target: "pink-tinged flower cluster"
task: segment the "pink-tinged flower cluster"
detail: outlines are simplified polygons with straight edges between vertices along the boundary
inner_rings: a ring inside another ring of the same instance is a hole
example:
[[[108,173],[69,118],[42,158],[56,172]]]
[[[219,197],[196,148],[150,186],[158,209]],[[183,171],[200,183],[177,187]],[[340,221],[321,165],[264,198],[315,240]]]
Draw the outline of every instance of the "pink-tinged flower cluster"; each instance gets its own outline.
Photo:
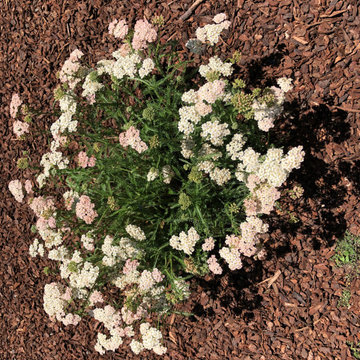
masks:
[[[37,221],[36,224],[36,228],[40,231],[44,231],[49,228],[51,229],[55,229],[56,227],[56,221],[54,217],[52,216],[48,218],[41,216],[40,216]]]
[[[91,306],[95,305],[97,303],[103,303],[104,301],[102,294],[98,291],[94,291],[89,297],[90,305]]]
[[[89,158],[86,153],[87,152],[81,151],[78,155],[78,162],[79,166],[83,168],[90,167],[94,167],[96,162],[96,158],[93,156],[92,156]]]
[[[136,260],[127,259],[123,268],[123,270],[122,270],[125,275],[130,273],[136,270],[139,264],[140,263]]]
[[[80,80],[80,79],[75,77],[76,73],[80,69],[80,65],[79,61],[83,54],[80,50],[76,49],[71,53],[69,58],[65,61],[59,74],[60,81],[63,83],[67,82],[70,88],[70,89],[74,89],[76,85]]]
[[[128,32],[128,27],[125,20],[121,20],[119,21],[116,19],[110,23],[108,27],[109,33],[115,37],[115,38],[124,39]]]
[[[70,301],[71,300],[72,292],[71,288],[70,287],[66,287],[65,292],[61,297],[62,299],[66,301]]]
[[[267,184],[263,184],[255,191],[255,195],[257,199],[260,204],[260,209],[259,211],[260,213],[269,215],[272,210],[273,210],[275,202],[279,199],[281,194],[280,193],[276,188]]]
[[[134,30],[135,31],[134,36],[132,42],[132,46],[135,50],[139,50],[146,49],[147,47],[147,43],[151,43],[155,41],[157,37],[157,33],[154,27],[145,19],[141,20],[138,20],[135,25]]]
[[[136,312],[137,313],[134,313],[129,309],[125,305],[123,308],[122,306],[121,312],[122,318],[125,323],[125,324],[130,325],[134,322],[141,319],[147,315],[147,311],[142,306],[138,306]]]
[[[76,205],[76,216],[81,219],[84,220],[86,224],[91,224],[98,215],[97,213],[94,209],[95,205],[93,204],[88,196],[84,195],[82,195],[79,199],[79,201]]]
[[[9,182],[8,186],[9,190],[13,196],[14,196],[16,201],[21,202],[23,201],[24,195],[22,189],[22,185],[20,181],[18,180],[13,180]]]
[[[45,198],[40,196],[36,198],[31,199],[29,206],[34,212],[38,218],[36,224],[37,229],[42,232],[48,229],[56,229],[56,221],[54,215],[56,209],[53,198]]]
[[[213,254],[207,261],[209,268],[209,270],[215,274],[219,274],[218,275],[222,274],[223,271],[216,258]]]
[[[251,192],[253,192],[257,185],[261,182],[258,176],[254,174],[249,174],[246,180],[246,185]]]
[[[29,124],[18,120],[14,122],[13,127],[13,131],[15,135],[19,138],[20,137],[26,133],[29,133]]]
[[[17,93],[14,93],[12,96],[11,102],[10,105],[10,116],[13,118],[15,118],[17,114],[18,110],[22,103],[22,101]]]
[[[256,216],[260,211],[259,204],[257,200],[253,198],[248,198],[244,200],[244,204],[245,212],[246,216]]]
[[[32,194],[33,193],[32,186],[32,182],[30,180],[26,180],[25,182],[25,186],[24,186],[26,191],[28,194]]]
[[[210,104],[212,104],[218,99],[224,95],[225,83],[225,81],[221,80],[216,80],[212,82],[208,82],[202,86],[201,86],[197,92],[199,101],[205,101]]]
[[[147,150],[148,148],[147,144],[140,139],[140,131],[131,126],[128,130],[119,134],[119,141],[121,145],[125,148],[128,146],[132,147],[135,150],[139,153],[141,153]]]
[[[41,196],[32,199],[29,205],[31,209],[32,209],[37,217],[44,216],[43,214],[45,213],[49,213],[49,214],[55,211],[56,209],[54,201],[52,198],[45,198]]]
[[[65,136],[61,136],[60,133],[54,133],[53,136],[54,141],[58,143],[59,143],[59,145],[63,146],[65,145],[67,141],[67,137]]]
[[[75,314],[68,313],[62,320],[62,322],[65,326],[72,325],[76,326],[81,320],[81,317],[79,315]]]

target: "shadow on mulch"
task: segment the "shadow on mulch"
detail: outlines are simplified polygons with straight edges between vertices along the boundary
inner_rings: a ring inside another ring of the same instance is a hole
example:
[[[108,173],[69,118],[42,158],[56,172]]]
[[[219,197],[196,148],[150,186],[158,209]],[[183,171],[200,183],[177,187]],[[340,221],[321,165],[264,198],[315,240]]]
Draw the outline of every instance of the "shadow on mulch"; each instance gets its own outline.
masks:
[[[281,232],[281,237],[277,239],[274,247],[274,239],[265,245],[267,252],[267,260],[286,258],[293,266],[297,267],[293,254],[297,252],[289,239],[294,238],[300,233],[307,237],[311,238],[309,242],[313,250],[318,250],[323,247],[330,247],[334,245],[334,237],[340,238],[344,235],[347,226],[343,212],[334,215],[333,210],[343,204],[348,190],[343,186],[338,185],[345,173],[355,183],[360,184],[360,179],[357,173],[344,162],[337,168],[314,155],[325,148],[325,144],[336,143],[341,143],[350,137],[350,125],[346,122],[347,112],[340,110],[332,111],[325,105],[321,105],[310,108],[306,108],[297,101],[283,104],[286,116],[279,120],[284,123],[271,132],[271,142],[277,147],[283,147],[285,151],[302,144],[306,152],[305,158],[299,170],[295,170],[288,178],[287,184],[300,184],[304,189],[301,204],[295,211],[298,221],[294,222],[278,217],[273,220],[271,215],[268,220],[270,227],[270,232],[278,228]],[[244,319],[250,321],[254,315],[252,311],[260,308],[263,298],[258,293],[257,284],[263,279],[266,272],[264,262],[251,259],[244,259],[244,268],[237,271],[226,271],[222,278],[214,277],[207,281],[201,278],[197,279],[197,283],[201,286],[211,299],[219,301],[222,307],[226,308],[235,316],[240,316]],[[276,85],[276,78],[266,78],[264,67],[278,67],[282,59],[287,53],[283,45],[279,45],[275,52],[259,60],[251,61],[246,68],[240,69],[248,83],[259,87]],[[191,321],[197,321],[196,317],[215,317],[215,313],[212,307],[205,307],[198,302],[193,302]],[[312,214],[311,222],[302,218],[301,213]],[[313,227],[317,227],[317,237],[312,237]],[[332,99],[325,99],[330,106]],[[294,201],[287,199],[288,203]]]
[[[333,112],[325,105],[316,106],[310,109],[304,109],[297,101],[285,104],[286,117],[280,128],[272,133],[272,142],[277,147],[282,147],[286,150],[302,144],[306,152],[306,156],[300,169],[291,174],[288,180],[288,184],[295,183],[301,185],[304,189],[301,206],[294,211],[299,221],[294,223],[278,216],[274,221],[269,218],[271,228],[281,230],[281,238],[276,240],[276,245],[272,247],[274,240],[265,246],[268,253],[267,260],[285,258],[296,268],[297,262],[293,255],[297,250],[290,242],[290,238],[294,238],[300,233],[306,237],[313,250],[319,250],[323,247],[330,247],[334,245],[334,238],[341,238],[345,233],[347,226],[343,211],[335,215],[333,210],[344,203],[347,190],[344,186],[338,186],[345,172],[348,178],[359,180],[358,174],[344,162],[337,168],[314,155],[324,149],[326,144],[333,143],[340,143],[350,138],[350,125],[345,121],[348,113],[338,110]],[[226,308],[235,316],[240,316],[249,322],[254,316],[253,310],[261,308],[263,298],[258,293],[257,285],[265,276],[264,262],[246,259],[244,268],[240,270],[226,273],[222,279],[212,278],[209,282],[199,278],[197,282],[212,299],[219,301],[222,307]],[[247,72],[252,84],[263,86],[264,73],[261,66],[278,66],[283,55],[280,51],[258,61],[250,63]],[[192,313],[198,317],[215,317],[215,313],[212,307],[206,308],[198,302],[193,304]],[[270,86],[275,84],[275,80],[267,78],[266,85]],[[311,215],[310,221],[302,218],[302,213]],[[317,237],[312,236],[314,227],[317,227]],[[196,316],[191,316],[190,321],[197,321]]]

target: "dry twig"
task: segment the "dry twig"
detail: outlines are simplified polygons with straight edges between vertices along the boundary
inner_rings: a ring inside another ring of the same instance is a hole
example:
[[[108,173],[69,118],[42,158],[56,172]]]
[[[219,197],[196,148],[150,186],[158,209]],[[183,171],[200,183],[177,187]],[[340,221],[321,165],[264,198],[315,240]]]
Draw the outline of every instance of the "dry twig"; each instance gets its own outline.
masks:
[[[189,16],[190,18],[190,16],[193,11],[203,0],[196,0],[190,7],[180,18],[181,21],[185,21]]]

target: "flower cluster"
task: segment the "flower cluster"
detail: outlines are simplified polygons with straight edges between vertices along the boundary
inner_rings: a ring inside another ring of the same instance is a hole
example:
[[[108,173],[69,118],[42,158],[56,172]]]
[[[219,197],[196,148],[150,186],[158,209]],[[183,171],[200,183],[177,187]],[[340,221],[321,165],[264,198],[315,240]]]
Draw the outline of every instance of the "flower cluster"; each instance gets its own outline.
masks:
[[[126,227],[126,231],[132,238],[136,240],[141,241],[145,240],[146,238],[145,234],[141,228],[134,225],[129,225],[127,226]]]
[[[141,140],[140,135],[140,131],[132,126],[128,129],[128,130],[119,134],[119,141],[121,145],[125,148],[128,146],[132,147],[135,150],[139,153],[141,153],[147,150],[148,148],[147,144]]]
[[[200,75],[210,81],[211,77],[217,77],[221,75],[225,77],[230,77],[233,72],[232,64],[230,62],[226,63],[224,63],[218,56],[214,56],[209,59],[209,61],[208,65],[200,65],[199,70]],[[183,101],[185,101],[184,98]]]
[[[199,28],[196,31],[196,36],[198,40],[204,43],[209,40],[210,46],[214,45],[219,41],[219,37],[222,31],[225,30],[229,29],[231,22],[225,19],[228,17],[223,13],[220,14],[216,15],[212,20],[216,23],[214,24],[209,24]]]
[[[262,101],[254,100],[252,107],[254,113],[254,117],[258,124],[260,130],[267,131],[274,126],[274,121],[281,113],[283,109],[283,103],[285,99],[285,93],[292,89],[291,83],[292,79],[285,78],[281,78],[277,80],[279,87],[274,86],[270,88],[273,94],[274,99],[268,104],[263,98]]]
[[[140,325],[140,332],[142,336],[142,342],[134,340],[130,343],[130,347],[135,354],[139,354],[143,349],[152,350],[159,355],[163,355],[167,351],[166,347],[162,346],[161,343],[162,336],[160,331],[155,328],[151,327],[148,323],[144,323]]]
[[[13,180],[9,182],[8,187],[11,193],[15,198],[16,201],[21,202],[22,202],[24,198],[24,194],[22,189],[22,185],[20,181],[21,180]]]
[[[116,19],[109,24],[108,29],[109,33],[115,37],[116,38],[120,39],[120,40],[125,38],[128,33],[128,25],[127,25],[125,20],[121,20],[119,21]]]
[[[199,241],[200,237],[195,228],[192,227],[189,229],[187,234],[183,231],[177,236],[173,235],[170,239],[170,246],[174,248],[175,249],[184,251],[185,254],[190,255],[192,254],[194,250],[195,244]]]
[[[29,133],[29,124],[18,120],[16,120],[13,125],[13,131],[15,135],[19,138],[24,135],[24,134]]]
[[[44,290],[44,298],[43,296],[44,304],[44,309],[51,319],[60,321],[64,323],[64,325],[77,325],[81,319],[79,315],[69,313],[67,314],[65,313],[65,309],[68,302],[71,298],[71,288],[64,288],[61,284],[53,282],[53,283],[45,285]]]
[[[80,50],[76,49],[71,53],[69,58],[65,61],[59,74],[59,78],[62,83],[66,83],[69,85],[70,89],[74,89],[76,85],[80,82],[80,77],[79,79],[76,75],[80,68],[80,63],[79,61],[83,55],[83,54]]]
[[[31,257],[36,257],[37,255],[44,256],[44,248],[43,244],[39,243],[39,240],[37,239],[35,239],[33,243],[33,244],[30,245],[29,249],[29,253]]]
[[[83,151],[78,154],[78,162],[79,166],[83,168],[90,167],[94,167],[96,162],[96,158],[93,156],[92,156],[89,158],[86,153],[86,152]]]
[[[77,217],[85,221],[85,223],[90,224],[91,224],[98,215],[96,211],[94,209],[95,205],[92,203],[90,198],[86,195],[81,195],[78,202],[75,208]]]
[[[147,43],[151,43],[155,41],[157,37],[157,33],[154,27],[145,19],[141,20],[138,20],[135,25],[134,30],[134,36],[132,42],[132,47],[136,50],[146,49],[147,47]]]
[[[17,93],[14,93],[12,96],[11,102],[10,105],[10,114],[12,118],[15,118],[18,112],[18,110],[22,103],[22,101]]]

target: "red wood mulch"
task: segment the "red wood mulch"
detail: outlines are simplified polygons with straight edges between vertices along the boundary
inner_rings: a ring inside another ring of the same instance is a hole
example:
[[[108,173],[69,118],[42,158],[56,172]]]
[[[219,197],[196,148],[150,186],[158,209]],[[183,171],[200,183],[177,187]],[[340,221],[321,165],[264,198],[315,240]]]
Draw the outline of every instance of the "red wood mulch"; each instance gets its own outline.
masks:
[[[196,28],[210,21],[214,14],[225,11],[232,20],[231,32],[223,37],[221,48],[224,55],[230,55],[238,49],[243,55],[239,71],[245,80],[254,85],[264,85],[281,76],[293,76],[295,85],[287,115],[273,133],[278,142],[287,146],[304,145],[307,154],[304,166],[289,179],[288,186],[298,183],[305,188],[304,196],[296,201],[282,201],[282,208],[271,219],[271,230],[265,240],[269,256],[262,262],[249,261],[244,270],[193,283],[193,296],[181,309],[193,312],[194,316],[187,318],[178,315],[170,317],[164,335],[168,351],[164,359],[317,359],[351,359],[351,354],[346,341],[359,342],[359,302],[360,298],[359,279],[352,284],[351,309],[338,308],[337,303],[345,284],[345,270],[332,267],[330,259],[334,252],[334,242],[348,227],[355,233],[360,233],[359,171],[360,159],[359,125],[360,121],[360,14],[357,0],[314,0],[310,1],[288,0],[221,0],[203,1],[185,22],[178,20],[194,0],[145,0],[121,1],[109,0],[67,1],[3,0],[0,4],[0,65],[1,169],[0,252],[0,360],[77,359],[154,359],[159,357],[148,353],[139,357],[124,349],[101,357],[94,351],[96,320],[84,320],[76,328],[50,322],[42,307],[43,285],[50,281],[41,269],[49,263],[45,260],[32,260],[27,252],[33,238],[29,229],[34,219],[26,205],[16,204],[6,187],[9,181],[23,176],[16,166],[16,159],[29,148],[31,157],[37,161],[46,148],[46,136],[23,142],[14,140],[8,106],[13,92],[19,92],[23,99],[38,106],[48,107],[57,82],[55,75],[70,52],[78,46],[86,55],[86,60],[93,63],[115,49],[115,41],[107,33],[107,24],[115,18],[126,18],[131,22],[142,17],[163,14],[166,23],[163,39],[174,38],[184,43],[193,36]],[[52,120],[45,117],[35,120],[41,128],[48,128]],[[29,179],[32,175],[30,170],[23,175]],[[290,215],[295,216],[298,222],[291,221]]]

